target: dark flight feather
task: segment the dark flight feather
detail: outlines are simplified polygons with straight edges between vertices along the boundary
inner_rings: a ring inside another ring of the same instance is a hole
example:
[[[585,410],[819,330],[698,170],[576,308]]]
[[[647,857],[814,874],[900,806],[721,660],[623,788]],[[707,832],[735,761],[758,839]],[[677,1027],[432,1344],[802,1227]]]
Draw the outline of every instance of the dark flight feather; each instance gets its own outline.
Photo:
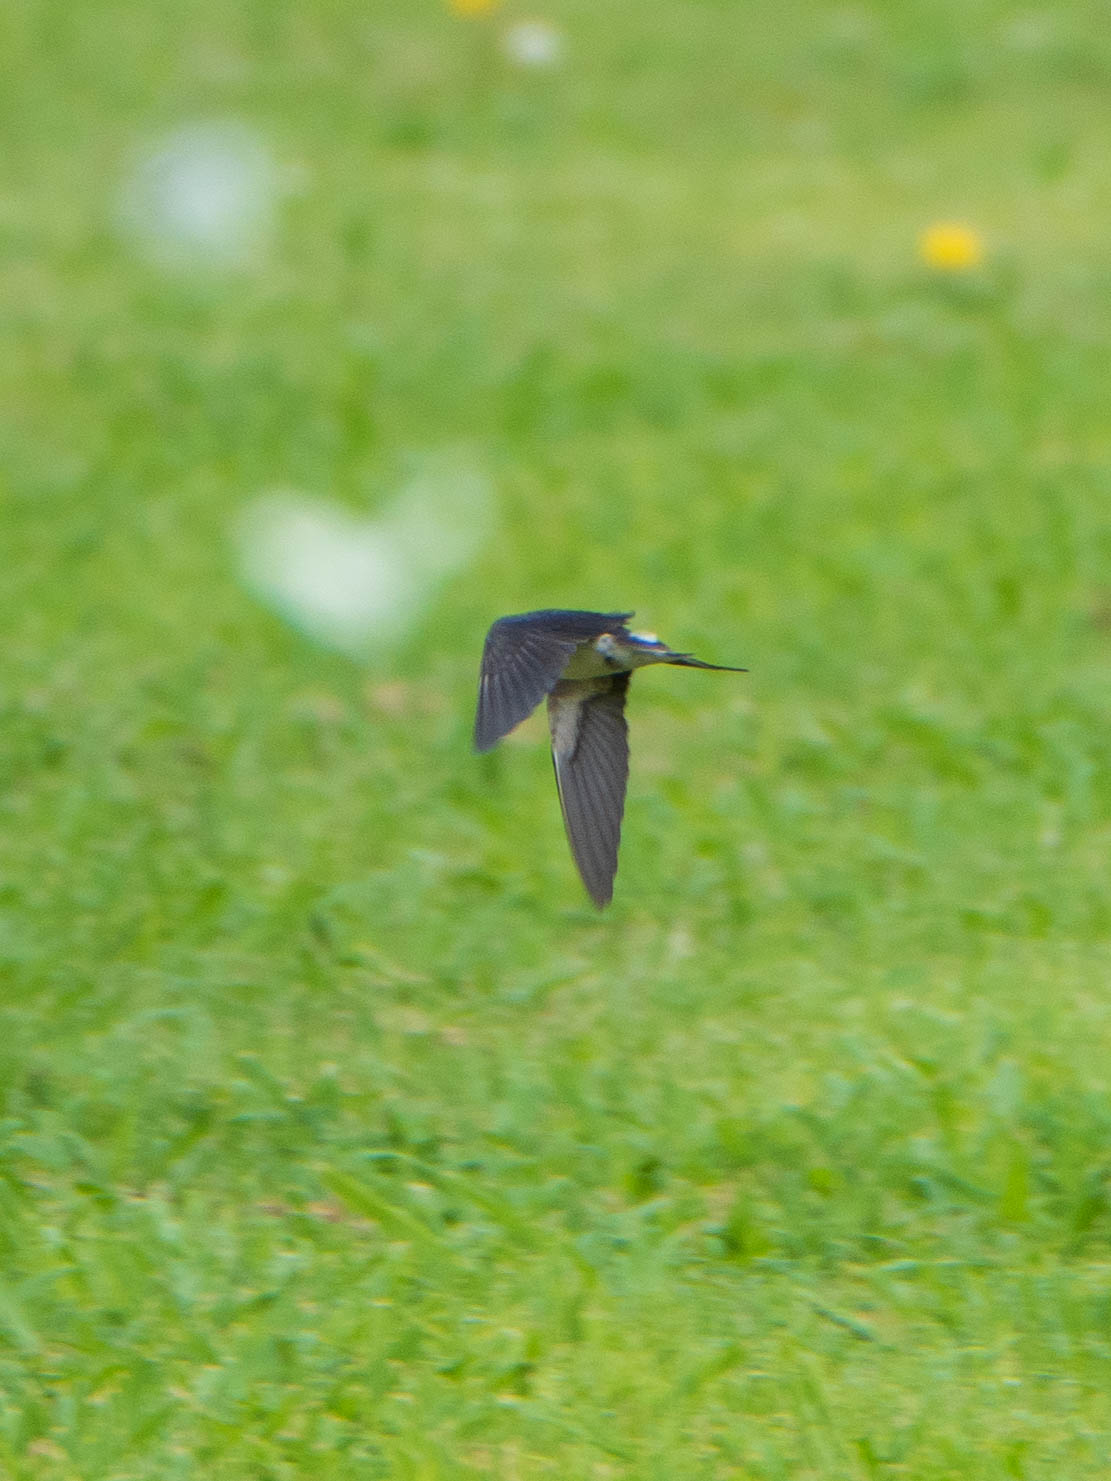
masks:
[[[548,698],[554,766],[562,812],[572,853],[587,891],[600,909],[612,900],[627,783],[629,755],[624,707],[631,674],[623,671],[609,678],[558,684]]]

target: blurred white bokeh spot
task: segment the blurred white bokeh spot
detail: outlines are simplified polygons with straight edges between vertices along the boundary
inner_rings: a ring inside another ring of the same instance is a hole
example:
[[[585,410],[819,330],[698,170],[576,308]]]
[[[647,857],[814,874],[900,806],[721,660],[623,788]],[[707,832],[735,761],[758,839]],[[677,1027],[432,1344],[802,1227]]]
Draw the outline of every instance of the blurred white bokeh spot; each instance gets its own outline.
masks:
[[[239,522],[237,540],[244,583],[265,603],[314,640],[358,658],[373,646],[397,641],[420,618],[439,583],[466,563],[487,538],[492,520],[489,483],[477,473],[435,461],[416,474],[376,519],[361,519],[336,502],[287,491],[263,495],[250,504]]]
[[[243,577],[259,597],[311,637],[345,651],[359,651],[373,630],[391,631],[406,619],[414,595],[389,540],[334,502],[287,493],[276,493],[259,498],[248,510],[239,529]]]
[[[414,578],[424,583],[435,582],[462,566],[484,543],[492,523],[492,496],[488,480],[475,470],[445,457],[425,459],[411,476],[391,505],[385,511],[379,525]]]
[[[506,28],[502,40],[503,48],[508,58],[519,65],[527,67],[548,67],[556,65],[562,60],[564,51],[564,39],[562,33],[550,23],[541,20],[520,21]]]
[[[242,122],[192,123],[149,143],[136,163],[122,189],[121,217],[125,230],[145,254],[160,263],[177,266],[240,266],[265,246],[271,228],[280,177],[275,161],[261,136]]]

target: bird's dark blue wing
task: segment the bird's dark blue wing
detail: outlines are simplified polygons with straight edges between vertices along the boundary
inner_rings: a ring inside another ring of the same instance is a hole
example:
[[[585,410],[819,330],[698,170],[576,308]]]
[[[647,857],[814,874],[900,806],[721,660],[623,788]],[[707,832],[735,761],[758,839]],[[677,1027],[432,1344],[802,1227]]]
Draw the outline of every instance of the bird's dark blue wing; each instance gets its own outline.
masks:
[[[600,909],[611,901],[616,870],[628,773],[628,745],[624,706],[631,674],[625,671],[606,678],[558,683],[548,700],[554,766],[564,822],[572,853],[587,891]]]
[[[473,744],[479,752],[491,749],[496,742],[526,718],[558,681],[569,659],[580,645],[620,626],[632,613],[603,613],[545,610],[500,619],[491,626],[484,646]]]

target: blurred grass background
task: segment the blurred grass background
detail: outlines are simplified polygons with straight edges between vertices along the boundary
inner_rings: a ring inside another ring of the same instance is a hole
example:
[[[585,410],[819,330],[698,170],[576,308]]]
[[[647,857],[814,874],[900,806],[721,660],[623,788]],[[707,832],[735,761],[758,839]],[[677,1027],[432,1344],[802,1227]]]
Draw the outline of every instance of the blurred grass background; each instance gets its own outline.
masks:
[[[1111,326],[1111,38],[1096,4],[544,3],[549,65],[514,64],[505,30],[538,10],[319,0],[243,4],[11,0],[0,17],[0,374],[4,640],[0,686],[0,1090],[0,1466],[11,1478],[188,1477],[1104,1478],[1111,1437],[1109,950],[1111,546],[1106,368]],[[629,606],[673,643],[751,675],[645,674],[633,688],[633,771],[615,907],[598,918],[583,899],[563,839],[541,724],[482,760],[468,751],[478,653],[494,616],[543,605]],[[359,662],[316,645],[257,600],[240,575],[239,523],[255,497],[285,487],[373,522],[428,459],[492,490],[496,527],[400,637]],[[241,129],[274,174],[250,240],[222,256],[215,235],[179,248],[126,204],[162,141],[208,126]],[[920,258],[921,233],[947,220],[969,223],[985,261],[945,273]]]

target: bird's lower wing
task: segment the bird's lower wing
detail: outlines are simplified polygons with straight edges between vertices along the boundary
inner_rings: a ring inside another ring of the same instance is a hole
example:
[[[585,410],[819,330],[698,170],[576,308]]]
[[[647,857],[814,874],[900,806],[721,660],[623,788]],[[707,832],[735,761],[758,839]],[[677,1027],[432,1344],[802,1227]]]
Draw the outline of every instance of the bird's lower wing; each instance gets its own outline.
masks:
[[[612,899],[628,773],[628,743],[624,707],[630,676],[626,671],[606,678],[558,683],[549,696],[548,703],[554,765],[562,812],[572,853],[586,889],[599,909]]]

